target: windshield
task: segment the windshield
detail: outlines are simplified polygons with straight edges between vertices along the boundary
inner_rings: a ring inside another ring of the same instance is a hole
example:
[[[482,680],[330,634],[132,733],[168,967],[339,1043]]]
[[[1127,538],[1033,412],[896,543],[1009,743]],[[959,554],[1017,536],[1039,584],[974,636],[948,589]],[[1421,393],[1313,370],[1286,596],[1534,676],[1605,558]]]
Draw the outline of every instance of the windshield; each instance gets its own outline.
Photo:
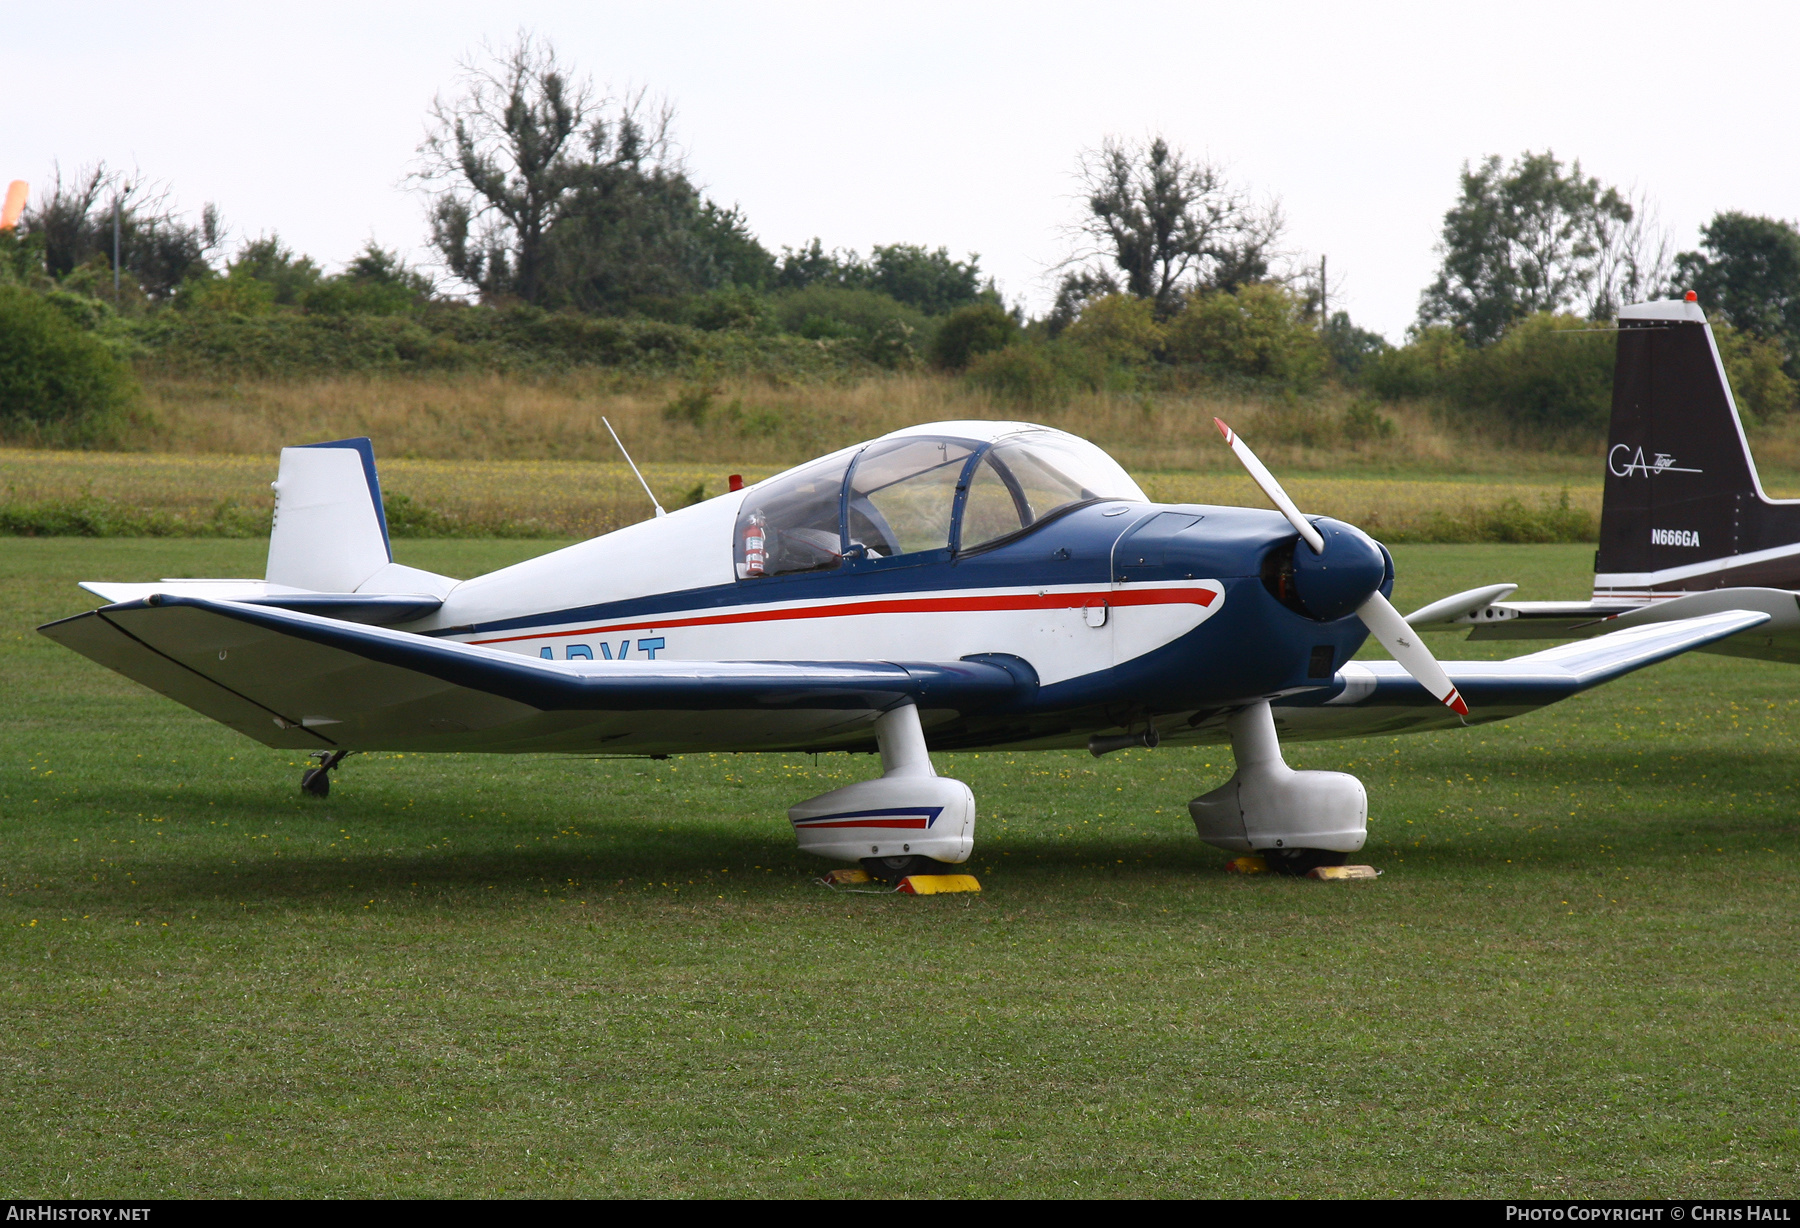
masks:
[[[1005,439],[987,451],[970,483],[963,519],[960,546],[964,551],[1030,527],[1066,507],[1095,499],[1110,498],[1147,501],[1144,493],[1116,462],[1095,446],[1077,438],[1046,433]]]
[[[846,557],[879,559],[944,550],[954,542],[965,551],[1028,529],[1068,507],[1097,499],[1148,500],[1130,476],[1100,448],[1072,436],[1041,430],[1006,437],[983,453],[967,483],[959,531],[955,526],[958,490],[970,458],[981,446],[965,439],[914,437],[876,442],[858,453],[825,458],[751,489],[739,513],[734,546],[737,577],[741,579],[839,568]]]
[[[906,439],[871,446],[860,455],[850,480],[848,516],[850,547],[862,546],[872,558],[948,548],[957,489],[965,463],[975,448],[969,443],[938,439]]]

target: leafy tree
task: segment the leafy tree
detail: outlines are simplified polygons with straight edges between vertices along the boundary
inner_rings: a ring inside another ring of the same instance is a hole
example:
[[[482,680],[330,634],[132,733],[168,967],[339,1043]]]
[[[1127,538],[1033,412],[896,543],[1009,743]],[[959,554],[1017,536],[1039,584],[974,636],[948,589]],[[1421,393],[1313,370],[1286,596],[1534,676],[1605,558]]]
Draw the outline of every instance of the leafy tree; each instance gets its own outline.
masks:
[[[1683,253],[1676,259],[1677,281],[1696,291],[1704,308],[1722,317],[1730,325],[1763,340],[1781,340],[1790,355],[1800,354],[1800,232],[1793,223],[1735,212],[1718,213],[1702,230],[1701,251]]]
[[[990,284],[983,285],[976,254],[965,261],[953,260],[944,246],[933,251],[919,245],[897,244],[874,247],[866,261],[854,250],[836,249],[826,252],[817,236],[801,249],[786,248],[772,279],[780,288],[797,289],[818,285],[877,291],[928,315],[941,315],[981,300],[999,301]]]
[[[550,267],[541,301],[608,313],[627,310],[647,299],[678,297],[722,286],[764,284],[773,263],[749,233],[740,214],[709,203],[683,176],[660,167],[637,173],[596,176],[575,195],[567,215],[551,234]]]
[[[1105,270],[1084,269],[1071,272],[1065,275],[1059,284],[1057,294],[1046,322],[1050,336],[1057,337],[1078,318],[1089,303],[1122,292],[1118,280]]]
[[[1666,242],[1651,224],[1652,211],[1582,172],[1579,161],[1566,168],[1553,154],[1525,152],[1509,166],[1491,155],[1477,167],[1463,166],[1460,198],[1446,214],[1438,250],[1443,258],[1437,278],[1421,296],[1420,325],[1448,324],[1476,346],[1494,342],[1516,322],[1537,313],[1584,309],[1594,319],[1611,318],[1622,301],[1649,296],[1667,275]]]
[[[1796,409],[1796,384],[1784,369],[1789,357],[1779,341],[1760,337],[1718,321],[1714,326],[1715,340],[1737,404],[1752,420],[1784,415]]]
[[[223,229],[215,206],[204,205],[197,222],[189,222],[174,211],[165,188],[108,169],[103,162],[80,171],[66,183],[59,167],[54,169],[50,191],[24,213],[20,228],[41,240],[46,272],[59,279],[98,258],[112,265],[114,212],[118,216],[120,265],[152,299],[169,299],[188,277],[210,271],[209,258],[222,242]]]
[[[918,245],[895,244],[874,247],[869,264],[868,287],[880,291],[929,315],[941,315],[976,302],[983,296],[983,290],[977,256],[972,253],[966,262],[953,260],[942,245],[932,252]]]
[[[808,244],[797,250],[784,246],[773,284],[780,289],[801,289],[820,283],[847,288],[860,287],[862,262],[855,252],[825,251],[819,238],[815,236]]]
[[[523,36],[514,47],[483,62],[464,61],[459,94],[434,101],[416,179],[432,193],[432,243],[451,272],[489,300],[516,298],[532,303],[606,310],[625,307],[636,297],[689,293],[735,282],[760,285],[772,274],[773,262],[751,236],[740,213],[709,203],[687,179],[669,142],[670,110],[648,106],[643,92],[617,99],[599,97],[586,79],[572,76],[549,42]]]
[[[249,277],[269,287],[272,302],[281,305],[297,305],[303,303],[323,278],[322,270],[306,255],[297,255],[281,241],[277,234],[271,233],[246,244],[228,266],[228,275]]]
[[[1277,204],[1255,205],[1242,191],[1231,186],[1217,167],[1193,159],[1158,136],[1146,145],[1108,138],[1099,149],[1083,153],[1078,172],[1086,212],[1073,229],[1084,246],[1070,260],[1059,299],[1073,300],[1113,292],[1110,286],[1153,303],[1162,318],[1180,310],[1185,295],[1197,289],[1228,291],[1266,278],[1285,223]]]
[[[1347,312],[1339,311],[1331,314],[1321,331],[1321,337],[1334,367],[1347,375],[1353,375],[1362,370],[1370,360],[1391,348],[1385,338],[1378,334],[1354,325]]]

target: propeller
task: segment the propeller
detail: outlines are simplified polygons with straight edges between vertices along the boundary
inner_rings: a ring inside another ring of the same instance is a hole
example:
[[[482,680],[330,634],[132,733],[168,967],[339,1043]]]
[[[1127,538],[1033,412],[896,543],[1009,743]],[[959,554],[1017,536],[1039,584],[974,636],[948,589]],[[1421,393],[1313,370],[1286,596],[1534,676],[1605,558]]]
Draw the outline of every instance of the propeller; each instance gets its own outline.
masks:
[[[1368,629],[1410,675],[1433,696],[1460,715],[1467,715],[1468,707],[1446,673],[1424,645],[1418,633],[1376,587],[1353,608]],[[1213,419],[1223,438],[1261,490],[1282,513],[1316,557],[1325,555],[1328,543],[1319,528],[1306,519],[1276,479],[1248,447],[1221,419]]]

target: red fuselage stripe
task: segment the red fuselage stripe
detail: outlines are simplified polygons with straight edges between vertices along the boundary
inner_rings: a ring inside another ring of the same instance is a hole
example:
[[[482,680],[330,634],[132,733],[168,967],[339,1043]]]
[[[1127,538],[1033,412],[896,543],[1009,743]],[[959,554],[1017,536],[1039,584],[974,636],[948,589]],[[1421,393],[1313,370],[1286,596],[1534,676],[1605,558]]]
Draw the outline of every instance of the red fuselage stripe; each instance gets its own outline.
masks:
[[[1058,609],[1079,609],[1099,602],[1114,607],[1177,604],[1212,605],[1217,595],[1208,588],[1154,590],[904,599],[857,602],[797,608],[747,611],[738,613],[595,626],[559,632],[541,632],[469,641],[478,645],[656,629],[900,613],[905,614]]]

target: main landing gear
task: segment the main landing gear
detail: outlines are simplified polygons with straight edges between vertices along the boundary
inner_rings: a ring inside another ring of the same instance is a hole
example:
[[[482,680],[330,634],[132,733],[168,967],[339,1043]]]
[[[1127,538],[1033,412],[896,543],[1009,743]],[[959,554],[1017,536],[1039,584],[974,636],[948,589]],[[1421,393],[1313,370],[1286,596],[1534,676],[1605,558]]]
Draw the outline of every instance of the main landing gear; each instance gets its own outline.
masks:
[[[972,792],[964,782],[938,777],[932,767],[916,706],[908,703],[881,715],[874,724],[884,775],[823,794],[793,806],[788,813],[802,851],[840,860],[860,862],[872,877],[894,882],[909,875],[945,873],[971,855],[975,810]]]
[[[352,752],[344,750],[312,752],[311,757],[317,761],[316,766],[306,769],[303,773],[300,784],[302,792],[311,796],[322,798],[327,797],[330,789],[330,773]]]
[[[1344,864],[1347,854],[1361,849],[1366,839],[1367,795],[1361,781],[1345,772],[1296,771],[1285,765],[1268,702],[1258,702],[1235,713],[1226,720],[1237,768],[1227,784],[1191,801],[1188,807],[1201,840],[1227,852],[1260,854],[1274,872],[1300,876],[1317,867]]]

